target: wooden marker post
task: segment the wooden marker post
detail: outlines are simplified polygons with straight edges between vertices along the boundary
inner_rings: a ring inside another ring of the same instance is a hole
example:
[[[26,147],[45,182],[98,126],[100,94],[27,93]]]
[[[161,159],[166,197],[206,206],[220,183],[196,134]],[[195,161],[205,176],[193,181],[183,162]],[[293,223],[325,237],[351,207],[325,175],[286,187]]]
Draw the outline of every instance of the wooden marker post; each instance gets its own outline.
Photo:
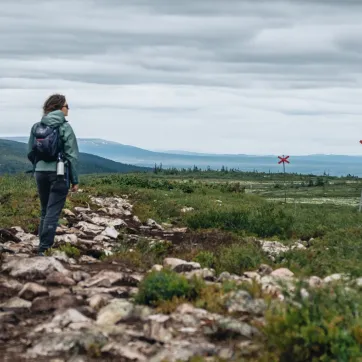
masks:
[[[285,204],[287,199],[286,194],[286,174],[285,163],[289,163],[288,164],[291,162],[287,159],[291,156],[286,156],[282,155],[284,156],[279,156],[277,157],[281,160],[277,163],[279,164],[283,163],[284,182],[285,199]]]
[[[361,193],[359,207],[359,212],[361,212],[362,208],[362,191],[361,189]],[[358,141],[361,143],[359,144],[362,144],[362,140]]]

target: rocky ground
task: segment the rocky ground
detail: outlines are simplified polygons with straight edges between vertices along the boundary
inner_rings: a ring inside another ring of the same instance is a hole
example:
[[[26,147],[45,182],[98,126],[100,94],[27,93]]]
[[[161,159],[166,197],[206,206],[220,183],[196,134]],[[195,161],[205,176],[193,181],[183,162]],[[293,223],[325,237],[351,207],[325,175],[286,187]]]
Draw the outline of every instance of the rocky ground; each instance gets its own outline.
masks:
[[[152,219],[143,224],[133,213],[132,206],[125,198],[94,198],[90,199],[92,207],[64,211],[68,222],[67,226],[58,226],[55,247],[66,244],[76,246],[82,253],[77,259],[69,258],[64,252],[54,251],[51,256],[37,257],[38,237],[26,233],[19,227],[0,230],[1,271],[0,278],[0,361],[90,361],[94,360],[111,361],[187,361],[194,356],[205,356],[205,360],[230,360],[235,356],[249,356],[257,353],[258,345],[253,342],[261,336],[256,326],[264,323],[264,313],[267,307],[264,299],[254,298],[244,290],[230,292],[225,303],[228,313],[223,315],[212,313],[189,304],[180,304],[172,314],[163,314],[153,308],[135,304],[133,298],[137,293],[139,284],[147,273],[140,273],[113,259],[106,261],[99,257],[112,255],[115,245],[119,244],[120,230],[127,235],[128,248],[141,237],[153,245],[160,243],[181,243],[187,230],[183,228],[174,228],[170,225],[160,225]],[[265,293],[280,301],[285,299],[280,282],[292,291],[296,280],[291,271],[283,268],[274,270],[269,265],[261,265],[258,270],[247,272],[242,275],[231,275],[225,272],[216,277],[213,269],[202,269],[198,263],[172,258],[165,258],[162,265],[156,265],[151,269],[158,270],[167,267],[190,278],[196,276],[212,286],[229,279],[239,283],[256,281]],[[264,251],[271,257],[290,248],[306,248],[301,242],[288,247],[276,242],[260,241]],[[344,277],[340,275],[333,275],[323,280],[315,276],[308,279],[309,285],[316,287]]]

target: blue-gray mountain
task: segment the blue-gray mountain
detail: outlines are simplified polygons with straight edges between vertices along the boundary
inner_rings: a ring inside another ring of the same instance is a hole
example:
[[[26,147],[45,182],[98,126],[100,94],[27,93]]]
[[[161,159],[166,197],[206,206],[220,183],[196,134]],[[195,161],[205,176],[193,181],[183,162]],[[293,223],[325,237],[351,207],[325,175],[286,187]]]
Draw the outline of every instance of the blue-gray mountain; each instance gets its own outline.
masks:
[[[140,166],[153,167],[155,163],[160,164],[165,168],[174,167],[180,168],[184,167],[186,168],[196,166],[202,168],[220,169],[222,166],[247,171],[252,171],[254,170],[266,172],[277,172],[282,171],[282,166],[277,163],[277,156],[270,155],[262,156],[258,156],[239,154],[232,155],[228,154],[203,154],[173,151],[165,152],[156,152],[147,150],[132,146],[121,144],[100,139],[93,139],[79,138],[79,147],[81,152],[97,155],[115,161]],[[357,176],[362,176],[362,156],[332,155],[309,155],[307,156],[291,156],[291,163],[287,165],[287,171],[308,174],[310,173],[319,175],[325,173],[335,176],[340,176],[349,174]],[[13,137],[9,139],[22,142],[27,142],[27,137]]]
[[[31,163],[27,160],[27,148],[25,143],[18,142],[11,140],[0,139],[0,175],[5,174],[9,174],[21,172],[31,171],[32,169]],[[120,163],[95,155],[81,152],[79,156],[79,172],[82,174],[107,173],[145,172],[151,172],[151,168],[142,167]]]

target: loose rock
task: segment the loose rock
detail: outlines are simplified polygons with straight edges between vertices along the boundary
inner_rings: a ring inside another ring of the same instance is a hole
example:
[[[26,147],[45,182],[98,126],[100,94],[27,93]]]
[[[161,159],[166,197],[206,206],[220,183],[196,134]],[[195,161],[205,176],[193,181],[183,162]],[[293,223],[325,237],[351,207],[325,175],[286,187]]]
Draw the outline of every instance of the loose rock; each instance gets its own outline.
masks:
[[[21,291],[19,292],[18,296],[21,298],[26,300],[31,301],[37,297],[46,296],[49,294],[48,290],[44,286],[34,283],[29,283],[25,284]]]

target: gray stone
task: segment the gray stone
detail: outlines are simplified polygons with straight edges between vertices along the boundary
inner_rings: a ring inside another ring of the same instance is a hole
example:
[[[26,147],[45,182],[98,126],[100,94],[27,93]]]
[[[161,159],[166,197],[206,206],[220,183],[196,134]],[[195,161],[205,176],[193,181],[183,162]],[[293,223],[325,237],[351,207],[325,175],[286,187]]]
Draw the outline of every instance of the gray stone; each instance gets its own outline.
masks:
[[[95,224],[103,226],[116,228],[127,227],[127,223],[124,220],[120,219],[114,219],[107,217],[105,217],[95,216],[91,218],[92,222]]]
[[[259,242],[263,251],[270,256],[273,261],[274,257],[280,255],[278,254],[284,253],[290,250],[291,249],[287,246],[279,242],[275,241],[271,241],[259,240]]]
[[[132,313],[134,309],[134,305],[126,300],[115,299],[106,306],[101,309],[98,314],[96,323],[99,325],[106,325],[110,324],[110,325],[118,323],[118,322],[126,320],[131,317]]]
[[[142,225],[140,224],[142,223],[138,216],[134,215],[132,218],[133,222],[134,222],[138,225]]]
[[[92,287],[106,287],[126,285],[129,286],[137,286],[142,279],[142,276],[139,274],[129,274],[118,272],[111,271],[107,270],[102,270],[102,271],[90,278],[84,281],[79,283],[80,286],[89,288]]]
[[[109,294],[95,294],[88,299],[89,305],[92,308],[96,310],[98,310],[107,305],[112,298],[113,297]]]
[[[102,235],[104,235],[113,239],[117,239],[119,235],[119,232],[113,227],[107,227],[102,233]]]
[[[109,288],[99,287],[85,288],[78,286],[76,286],[72,288],[73,293],[74,293],[81,296],[89,298],[95,295],[100,294],[110,294],[114,297],[121,298],[128,298],[128,297],[136,295],[139,289],[130,287],[122,286]]]
[[[346,274],[336,273],[334,274],[333,274],[324,278],[323,280],[326,284],[338,281],[348,280],[348,276]]]
[[[133,311],[132,316],[134,318],[138,320],[146,321],[150,315],[151,315],[155,312],[149,307],[140,305],[136,305]]]
[[[265,264],[261,264],[258,269],[258,273],[262,276],[271,274],[273,271],[272,267],[268,266],[270,265]]]
[[[85,328],[90,328],[92,325],[92,320],[86,317],[75,309],[67,309],[67,310],[54,316],[54,317],[50,323],[46,323],[36,327],[34,331],[38,333],[41,332],[51,333],[54,332],[58,332],[66,328],[74,330],[80,328],[78,327]]]
[[[236,346],[240,351],[241,356],[245,356],[254,355],[258,352],[260,351],[260,345],[251,341],[242,341]]]
[[[169,268],[174,271],[179,273],[182,272],[187,272],[201,268],[200,264],[195,262],[188,262],[181,259],[175,258],[166,258],[165,260],[164,258],[163,266]]]
[[[101,262],[97,259],[91,256],[86,255],[82,255],[79,259],[79,263],[85,263],[87,264],[98,263]]]
[[[86,212],[90,212],[92,211],[89,206],[87,208],[83,207],[75,207],[74,210],[79,213]]]
[[[45,334],[40,340],[36,341],[32,348],[27,351],[27,356],[31,358],[44,357],[53,357],[63,353],[70,354],[74,352],[79,353],[79,350],[89,350],[94,346],[101,346],[107,343],[107,338],[100,332],[88,330],[90,331],[74,332],[67,331],[60,333]]]
[[[32,303],[26,300],[22,299],[18,297],[14,297],[4,303],[0,304],[0,308],[4,310],[5,311],[15,311],[27,309],[30,309]]]
[[[54,289],[49,289],[49,297],[54,298],[58,298],[68,294],[72,294],[70,290],[67,288],[56,288]]]
[[[70,258],[66,255],[66,253],[62,251],[57,250],[52,253],[52,257],[53,257],[57,260],[67,263],[69,263]]]
[[[65,275],[69,275],[71,273],[66,269],[65,269],[61,263],[52,257],[35,257],[31,258],[14,258],[3,265],[1,269],[4,272],[8,272],[11,276],[16,277],[30,279],[40,279],[44,278],[52,272],[57,271]]]
[[[144,355],[133,349],[115,342],[110,342],[110,343],[103,347],[101,351],[101,352],[120,357],[126,361],[145,362],[149,361],[148,360]]]
[[[186,213],[194,211],[194,208],[192,207],[186,207],[186,206],[182,208],[181,211],[182,213]]]
[[[98,236],[94,237],[93,241],[94,239],[94,242],[106,242],[110,240],[111,240],[111,238],[105,235],[99,234],[101,235],[96,235]]]
[[[185,340],[179,341],[173,341],[169,344],[165,345],[163,349],[149,360],[151,362],[164,362],[162,361],[175,362],[188,361],[194,356],[211,356],[216,354],[216,348],[213,344],[203,341],[192,342]]]
[[[146,225],[152,228],[152,229],[156,229],[162,231],[164,230],[162,226],[157,223],[156,221],[152,219],[148,219],[146,222]]]
[[[4,276],[0,276],[0,288],[1,294],[6,295],[12,295],[21,290],[21,289],[23,285],[16,280],[8,278]]]
[[[297,249],[301,250],[305,250],[307,249],[306,246],[299,242],[295,242],[291,247],[290,249],[292,250]]]
[[[302,298],[306,300],[309,299],[309,295],[310,296],[308,291],[304,288],[303,287],[300,291],[300,294]]]
[[[231,360],[234,354],[233,350],[230,348],[223,348],[219,351],[218,356],[223,360],[227,360],[225,361]]]
[[[37,297],[43,296],[47,296],[49,294],[47,288],[41,285],[34,283],[30,282],[30,283],[25,284],[21,291],[19,292],[18,296],[23,299],[30,301],[31,301]]]
[[[259,283],[261,279],[261,275],[257,272],[250,271],[248,272],[244,272],[242,276],[242,281],[246,281],[252,283],[254,281],[258,283]]]
[[[116,208],[122,210],[130,210],[132,209],[132,205],[127,201],[122,198],[118,197],[109,197],[103,198],[91,197],[92,202],[98,205],[99,206],[109,208]]]
[[[177,307],[176,312],[182,316],[189,314],[194,316],[195,317],[200,320],[207,317],[209,313],[204,309],[198,308],[196,308],[192,305],[187,303],[184,303]]]
[[[156,315],[152,315],[147,318],[147,322],[144,326],[144,333],[145,337],[159,342],[166,343],[172,340],[173,336],[171,329],[171,323],[172,321],[169,315],[157,314]]]
[[[241,277],[234,274],[230,274],[229,272],[222,272],[219,276],[217,280],[218,282],[222,283],[226,281],[241,281],[242,279]]]
[[[150,272],[157,271],[155,272],[160,272],[163,268],[163,266],[158,264],[154,265],[153,265],[151,269],[148,271]]]
[[[57,309],[63,309],[72,308],[80,305],[81,303],[74,295],[67,294],[57,297],[39,297],[33,300],[31,307],[31,310],[35,312],[40,312],[49,311]]]
[[[75,234],[65,234],[63,235],[56,235],[55,238],[55,242],[58,243],[68,243],[74,245],[76,245],[78,242],[78,236]]]
[[[34,235],[29,233],[25,233],[24,230],[18,227],[11,228],[16,231],[16,232],[15,236],[19,239],[26,244],[28,244],[34,247],[37,247],[39,244],[39,239],[38,237]]]
[[[63,211],[64,215],[72,217],[75,217],[76,216],[71,210],[67,209],[63,209]]]
[[[316,276],[313,276],[309,278],[308,283],[311,288],[315,288],[320,287],[323,285],[323,280],[320,278]]]
[[[214,323],[203,325],[203,332],[207,335],[220,335],[218,334],[227,335],[234,336],[234,335],[249,339],[251,339],[256,335],[260,334],[257,329],[253,327],[246,323],[237,320],[230,317],[224,317],[220,316],[214,320]]]
[[[50,285],[70,286],[72,286],[76,284],[74,280],[70,278],[59,272],[52,272],[47,276],[46,281],[46,283]]]
[[[104,229],[104,227],[98,226],[85,221],[81,221],[75,226],[82,231],[87,234],[94,235],[94,236],[100,234]]]
[[[201,279],[207,280],[208,281],[212,281],[216,280],[215,275],[215,270],[206,268],[202,269],[199,269],[184,273],[185,277],[190,280],[191,279],[195,277]]]
[[[32,245],[27,242],[21,242],[17,243],[12,241],[10,241],[3,244],[0,244],[0,251],[6,253],[4,252],[9,252],[9,253],[18,255],[21,254],[30,254],[36,247]]]
[[[225,305],[227,308],[229,313],[237,313],[251,315],[262,315],[265,311],[267,306],[263,299],[253,299],[248,292],[242,290],[238,290],[229,293],[226,297]]]
[[[9,311],[7,312],[0,312],[0,325],[4,325],[6,323],[16,323],[17,321],[18,320],[14,311]]]
[[[81,271],[74,271],[72,275],[72,279],[77,282],[79,282],[87,279],[91,277],[92,276],[88,273]]]
[[[280,268],[275,270],[270,274],[270,275],[274,277],[282,278],[282,279],[286,278],[290,278],[294,276],[294,273],[289,270],[290,269],[284,268]]]

